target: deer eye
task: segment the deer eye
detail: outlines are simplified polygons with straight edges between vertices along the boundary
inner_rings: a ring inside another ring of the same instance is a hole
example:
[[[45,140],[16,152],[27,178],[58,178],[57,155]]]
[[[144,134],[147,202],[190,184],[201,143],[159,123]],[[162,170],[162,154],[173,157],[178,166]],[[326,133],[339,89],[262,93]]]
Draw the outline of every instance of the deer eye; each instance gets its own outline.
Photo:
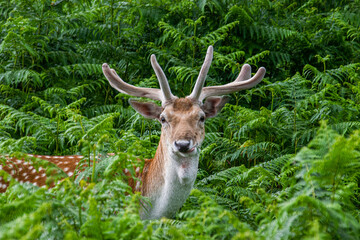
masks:
[[[161,123],[166,123],[166,120],[164,116],[161,116],[160,119]]]
[[[199,120],[200,122],[204,122],[205,121],[205,117],[203,116],[201,116]]]

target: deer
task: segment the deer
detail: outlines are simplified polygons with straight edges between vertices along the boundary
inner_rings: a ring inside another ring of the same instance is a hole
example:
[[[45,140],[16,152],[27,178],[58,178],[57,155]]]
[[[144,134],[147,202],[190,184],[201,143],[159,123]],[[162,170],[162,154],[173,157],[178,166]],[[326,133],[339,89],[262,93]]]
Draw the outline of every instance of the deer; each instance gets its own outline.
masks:
[[[129,99],[129,104],[140,114],[146,118],[159,121],[161,125],[161,133],[159,143],[154,158],[145,160],[143,169],[136,168],[136,176],[141,182],[128,182],[134,191],[141,192],[141,195],[150,199],[140,207],[140,215],[142,219],[159,219],[163,217],[172,218],[183,205],[190,194],[197,176],[201,146],[205,136],[205,121],[216,116],[228,101],[229,97],[225,95],[254,87],[263,79],[266,71],[264,67],[260,67],[254,76],[251,76],[251,67],[248,63],[243,65],[237,78],[232,82],[224,85],[214,86],[203,86],[213,58],[213,46],[209,46],[203,63],[191,94],[182,98],[173,95],[164,72],[158,63],[155,55],[151,55],[150,61],[159,82],[160,89],[139,87],[124,82],[112,68],[105,62],[102,66],[103,72],[110,85],[117,91],[135,97],[142,97],[161,102],[161,106],[151,101],[146,102],[133,99]],[[35,156],[52,162],[62,168],[70,177],[74,172],[75,167],[83,156],[66,156],[62,158],[58,156]],[[6,185],[0,182],[0,190]],[[29,169],[33,174],[38,175],[36,171]],[[127,168],[123,172],[128,173]],[[15,159],[11,162],[20,161]],[[11,174],[8,166],[7,170]]]

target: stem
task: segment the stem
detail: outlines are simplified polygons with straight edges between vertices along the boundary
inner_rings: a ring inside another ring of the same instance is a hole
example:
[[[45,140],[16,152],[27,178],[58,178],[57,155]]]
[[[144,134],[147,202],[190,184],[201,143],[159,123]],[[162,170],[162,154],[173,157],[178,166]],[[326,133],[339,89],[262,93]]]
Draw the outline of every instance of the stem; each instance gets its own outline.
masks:
[[[94,182],[95,176],[95,172],[96,158],[96,149],[94,144],[93,160],[92,173],[91,182]]]
[[[334,170],[332,182],[332,193],[331,200],[333,204],[335,200],[336,191],[337,187],[337,183],[336,178],[337,172],[339,168],[338,163],[337,166]],[[340,160],[336,161],[339,162],[339,161]]]
[[[113,4],[114,6],[114,1],[112,0],[111,3],[111,32],[115,32],[113,30],[113,24],[114,20],[113,22],[114,18],[114,8]],[[111,43],[113,46],[113,38],[111,38]]]
[[[111,89],[110,90],[110,85],[108,85],[108,87],[106,91],[106,94],[104,104],[105,106],[107,104],[107,100],[109,96],[109,93]]]
[[[38,35],[42,34],[41,33],[42,24],[44,9],[44,7],[42,7],[40,16],[39,20],[40,18],[38,29]]]
[[[24,61],[25,63],[25,56],[24,58],[25,52],[23,52],[22,57],[22,68],[26,67],[25,66]]]
[[[312,188],[312,192],[313,198],[316,198],[315,189],[314,191],[315,188],[311,179],[310,178],[310,183],[313,189]],[[306,163],[305,166],[308,173],[309,171],[308,166]]]
[[[18,55],[16,53],[15,57],[14,66],[14,70],[16,67]]]
[[[271,107],[271,112],[273,112],[274,98],[274,92],[275,91],[271,90],[272,94]]]
[[[296,108],[294,108],[294,133],[295,135],[297,131],[296,122]],[[295,146],[295,155],[297,152],[297,141],[295,138],[294,148]]]
[[[91,152],[91,147],[89,143],[89,147],[88,158],[88,165],[90,168],[90,164]]]
[[[84,128],[80,117],[79,122],[82,130],[83,136],[85,133]]]
[[[83,223],[82,222],[82,216],[81,211],[82,213],[81,208],[81,202],[78,208],[79,219],[80,225],[81,227]]]
[[[297,112],[296,105],[296,90],[294,87],[294,90],[293,95],[295,96],[294,99],[294,134],[296,134],[297,130],[296,122],[297,124],[296,117]],[[295,149],[295,155],[297,152],[297,140],[295,139],[294,147]]]
[[[192,64],[192,69],[194,66],[194,62],[196,50],[196,44],[195,40],[196,36],[196,24],[194,24],[194,28],[193,43],[193,49]]]
[[[196,24],[194,24],[194,28],[193,41],[193,45],[192,43],[193,47],[192,62],[192,68],[194,68],[194,63],[196,51],[196,40],[195,42],[196,34]],[[192,75],[191,80],[190,86],[192,87],[193,85],[193,78],[194,78]],[[181,89],[184,89],[184,81],[183,84],[183,88]]]
[[[142,120],[141,129],[141,133],[140,133],[142,137],[144,135],[145,129],[145,122],[146,121]]]
[[[152,142],[151,140],[152,132],[152,130],[151,132],[152,128],[152,124],[150,122],[149,125],[149,135],[150,147]]]
[[[59,114],[57,114],[57,124],[56,139],[56,151],[55,149],[56,155],[58,155],[59,141],[59,124],[60,120],[59,118]]]

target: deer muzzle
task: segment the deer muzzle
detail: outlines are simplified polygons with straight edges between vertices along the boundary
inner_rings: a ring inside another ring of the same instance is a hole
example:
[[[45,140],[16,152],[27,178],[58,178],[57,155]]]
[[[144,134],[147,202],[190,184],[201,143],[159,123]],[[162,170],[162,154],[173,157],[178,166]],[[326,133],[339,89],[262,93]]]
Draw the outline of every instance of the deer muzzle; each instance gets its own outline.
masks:
[[[178,140],[174,142],[175,151],[176,150],[182,153],[189,153],[194,151],[196,147],[193,145],[193,141],[191,140]]]

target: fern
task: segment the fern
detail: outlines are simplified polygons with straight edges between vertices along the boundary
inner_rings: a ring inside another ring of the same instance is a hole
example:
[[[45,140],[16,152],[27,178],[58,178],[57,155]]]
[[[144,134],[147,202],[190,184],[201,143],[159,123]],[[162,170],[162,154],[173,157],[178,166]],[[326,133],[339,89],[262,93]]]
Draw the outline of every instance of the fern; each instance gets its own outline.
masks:
[[[359,235],[359,193],[358,132],[360,91],[359,84],[359,1],[255,1],[209,0],[172,2],[152,0],[146,1],[0,1],[0,153],[23,157],[22,152],[54,155],[81,154],[85,156],[82,165],[85,169],[76,180],[67,178],[50,190],[19,183],[0,169],[0,176],[11,184],[6,193],[0,194],[0,238],[75,239],[79,238],[134,239],[138,238],[151,239],[213,239],[357,239]],[[206,135],[201,152],[196,187],[176,218],[141,222],[138,212],[139,203],[147,200],[131,192],[122,169],[143,165],[141,159],[153,157],[161,134],[159,123],[144,119],[128,105],[129,96],[112,90],[102,73],[101,64],[107,61],[126,82],[143,87],[159,88],[158,82],[149,62],[150,54],[155,54],[168,78],[173,94],[186,97],[191,91],[209,44],[214,45],[214,57],[205,86],[222,85],[235,81],[243,63],[250,63],[254,71],[262,65],[268,69],[264,80],[254,88],[230,95],[229,102],[218,116],[206,121]],[[54,166],[32,159],[25,159],[51,172],[60,170]],[[116,153],[112,158],[105,154]],[[60,171],[55,177],[64,176]]]

